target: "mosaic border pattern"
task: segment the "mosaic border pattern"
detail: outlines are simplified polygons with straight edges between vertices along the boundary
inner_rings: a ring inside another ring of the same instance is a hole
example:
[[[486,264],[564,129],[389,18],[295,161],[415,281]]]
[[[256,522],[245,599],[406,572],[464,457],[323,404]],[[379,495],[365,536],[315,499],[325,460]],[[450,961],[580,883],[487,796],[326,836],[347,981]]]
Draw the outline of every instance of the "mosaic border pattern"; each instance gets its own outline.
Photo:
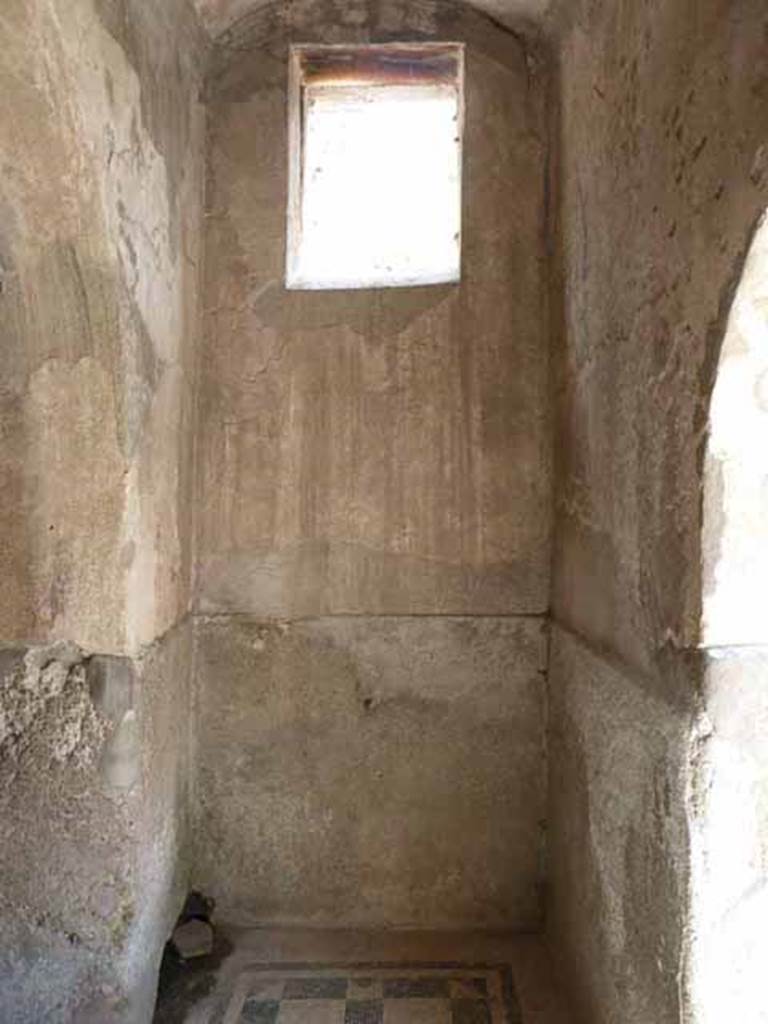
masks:
[[[241,1024],[243,1009],[254,987],[267,987],[270,981],[283,982],[288,990],[287,1000],[301,1000],[346,998],[347,983],[372,975],[384,985],[389,980],[388,998],[410,998],[418,991],[421,998],[430,997],[424,988],[424,982],[431,978],[440,983],[448,973],[455,979],[483,976],[487,984],[493,1024],[524,1024],[516,993],[512,969],[508,964],[447,961],[393,961],[359,962],[255,962],[246,967],[235,982],[234,990],[223,1011],[211,1018],[219,1024]],[[329,989],[344,979],[344,994]],[[441,986],[435,985],[435,995]],[[417,982],[416,986],[409,989],[409,985]],[[361,1024],[367,1024],[362,1017]]]

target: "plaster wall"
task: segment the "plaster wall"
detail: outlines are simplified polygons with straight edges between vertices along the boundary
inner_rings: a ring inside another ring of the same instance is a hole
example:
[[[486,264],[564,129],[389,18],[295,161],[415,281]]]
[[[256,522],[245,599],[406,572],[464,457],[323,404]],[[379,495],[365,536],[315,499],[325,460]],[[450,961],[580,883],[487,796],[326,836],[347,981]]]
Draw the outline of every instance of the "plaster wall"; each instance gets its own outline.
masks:
[[[547,294],[545,284],[545,80],[542,68],[517,38],[460,8],[424,12],[417,28],[393,6],[372,4],[362,26],[329,20],[322,4],[293,5],[295,26],[262,12],[216,51],[209,87],[209,171],[207,201],[205,338],[200,416],[199,612],[280,616],[335,614],[544,614],[548,598],[551,490],[549,424]],[[289,41],[391,38],[466,38],[468,45],[463,282],[459,285],[373,291],[287,292],[284,287],[287,186],[287,57]]]
[[[524,26],[532,33],[541,31],[541,23],[545,22],[552,9],[552,4],[547,0],[479,0],[472,5],[511,28],[519,29]],[[244,16],[258,9],[270,6],[270,0],[192,0],[207,31],[214,37],[219,37],[225,33]],[[366,0],[346,0],[345,5],[350,24],[354,23],[360,11],[366,9]],[[418,18],[421,12],[444,4],[435,5],[434,0],[417,0],[408,4]],[[409,17],[408,13],[402,10],[398,13],[400,17]]]
[[[518,619],[333,617],[273,625],[240,619],[212,619],[198,622],[197,711],[202,727],[198,749],[198,840],[194,882],[217,899],[220,914],[234,921],[329,927],[536,927],[540,924],[544,834],[542,816],[545,795],[544,704],[546,637],[540,621]]]
[[[619,654],[628,664],[651,670],[660,648],[697,646],[701,608],[701,483],[710,398],[731,302],[755,226],[767,203],[768,173],[766,142],[765,9],[757,0],[654,3],[585,4],[575,10],[561,50],[562,232],[565,267],[565,346],[558,366],[560,451],[554,604],[558,620]]]
[[[0,254],[3,368],[0,419],[3,435],[0,573],[13,583],[0,594],[0,637],[9,642],[73,641],[91,650],[129,654],[169,629],[187,608],[191,532],[188,500],[191,468],[196,272],[199,245],[202,150],[198,40],[184,2],[148,6],[110,0],[12,2],[3,9],[0,104],[0,151],[7,155],[0,187]]]
[[[187,621],[135,659],[87,653],[64,641],[42,647],[2,648],[0,655],[3,707],[0,716],[0,807],[4,835],[0,846],[0,1018],[16,1024],[36,1024],[42,1019],[70,1022],[143,1024],[151,1019],[161,952],[188,887],[189,726],[190,626]]]
[[[0,1018],[20,1024],[42,1020],[146,1022],[151,1014],[158,958],[183,890],[191,636],[183,621],[188,607],[192,532],[190,517],[200,224],[202,211],[203,122],[199,100],[202,38],[185,3],[147,4],[118,0],[9,0],[0,17],[0,346],[3,354],[0,411],[0,779],[3,829],[0,839]]]
[[[731,302],[751,237],[768,195],[766,148],[766,11],[754,0],[649,3],[575,4],[564,17],[561,57],[561,228],[564,280],[563,342],[557,368],[559,455],[553,593],[552,745],[550,819],[552,846],[551,930],[585,1018],[599,1023],[698,1020],[703,1009],[695,993],[692,947],[695,926],[690,820],[681,836],[680,815],[688,816],[703,782],[701,749],[706,659],[696,650],[700,638],[702,481],[710,397]],[[632,751],[635,737],[643,737],[651,758],[643,771],[636,757],[619,757],[618,738]],[[573,807],[595,809],[579,820]],[[585,766],[569,776],[568,765]]]
[[[230,908],[245,907],[258,920],[339,925],[534,926],[541,918],[539,884],[542,841],[544,709],[539,635],[548,602],[551,502],[546,192],[548,74],[544,53],[463,4],[328,3],[309,2],[255,9],[216,40],[209,79],[209,158],[206,230],[205,332],[199,426],[199,567],[195,596],[198,630],[199,776],[198,880]],[[287,181],[287,60],[289,43],[429,39],[467,42],[463,279],[461,285],[376,291],[288,292],[284,287]]]
[[[579,1020],[591,1022],[676,1022],[682,1020],[682,987],[685,970],[683,953],[687,924],[688,829],[686,811],[690,715],[653,692],[648,680],[558,626],[553,629],[550,666],[549,776],[550,780],[548,884],[552,893],[547,928],[565,971]],[[693,672],[685,680],[695,686]]]

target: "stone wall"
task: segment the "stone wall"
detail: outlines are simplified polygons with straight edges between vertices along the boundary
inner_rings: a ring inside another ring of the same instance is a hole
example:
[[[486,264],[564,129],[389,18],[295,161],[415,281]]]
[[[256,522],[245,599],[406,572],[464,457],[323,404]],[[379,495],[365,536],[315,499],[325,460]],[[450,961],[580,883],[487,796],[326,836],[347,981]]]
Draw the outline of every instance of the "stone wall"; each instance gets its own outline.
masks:
[[[184,620],[188,607],[192,532],[190,503],[196,366],[197,288],[202,209],[203,121],[200,103],[201,39],[186,3],[148,4],[116,0],[10,0],[0,22],[0,343],[4,366],[0,386],[0,652],[0,776],[3,828],[0,856],[0,1018],[21,1024],[43,1020],[146,1021],[150,1015],[159,955],[184,887],[185,790],[188,783],[190,631]]]
[[[718,1020],[711,994],[743,967],[733,1004],[746,1024],[765,1024],[759,989],[765,876],[764,650],[701,651],[701,494],[709,406],[725,325],[754,227],[768,203],[766,14],[763,0],[599,0],[562,5],[559,120],[560,267],[549,258],[549,59],[540,47],[463,4],[304,0],[249,9],[217,39],[210,62],[204,338],[198,385],[197,333],[205,131],[198,95],[204,60],[195,20],[184,0],[6,0],[0,33],[0,218],[0,577],[0,812],[0,1016],[16,1021],[147,1021],[160,950],[190,876],[230,913],[261,923],[534,927],[542,922],[543,847],[549,842],[550,925],[581,1014],[595,1024]],[[288,43],[450,38],[468,43],[464,266],[461,286],[373,292],[289,293],[284,290]],[[552,559],[550,299],[561,283],[555,543]],[[740,862],[722,841],[731,793],[749,794]],[[545,808],[545,622],[551,602],[550,802]],[[195,845],[190,845],[190,752],[197,759]]]
[[[17,1024],[40,1021],[145,1022],[151,1019],[160,955],[188,886],[189,689],[191,641],[188,622],[136,659],[106,655],[91,656],[64,642],[42,647],[2,648],[0,661],[3,704],[0,719],[0,797],[4,839],[0,847],[2,942],[0,946],[0,1016]]]
[[[210,73],[205,328],[199,438],[199,571],[197,586],[201,773],[198,881],[228,904],[244,906],[261,920],[366,925],[422,924],[531,927],[539,921],[544,771],[540,633],[549,593],[551,487],[546,192],[548,70],[542,53],[462,4],[360,3],[331,6],[315,1],[255,9],[217,40]],[[373,291],[287,292],[284,286],[287,178],[287,58],[289,43],[427,38],[467,42],[467,94],[463,277],[461,285]]]
[[[195,267],[198,263],[202,109],[196,101],[201,60],[191,52],[196,40],[186,4],[148,5],[112,0],[77,0],[76,4],[39,0],[11,4],[4,17],[0,101],[0,149],[10,157],[0,184],[0,265],[4,366],[0,408],[3,505],[0,526],[0,575],[14,582],[0,593],[0,638],[16,642],[74,641],[86,649],[130,653],[172,627],[187,606],[194,357],[197,323]]]
[[[580,1022],[677,1022],[680,1018],[688,905],[687,757],[692,715],[657,692],[657,680],[630,670],[608,652],[592,648],[582,639],[555,625],[552,636],[550,669],[549,778],[549,885],[551,894],[547,928]],[[676,689],[696,688],[696,673],[677,665]]]
[[[766,204],[766,8],[754,2],[642,2],[573,4],[563,27],[560,118],[564,284],[563,346],[557,369],[559,458],[553,593],[552,750],[552,936],[565,950],[564,961],[585,1019],[597,1022],[677,1021],[702,1011],[692,992],[689,816],[698,786],[704,661],[697,652],[701,606],[701,492],[709,403],[727,316],[754,225]],[[647,763],[631,752],[641,736]]]
[[[224,616],[199,622],[196,707],[199,720],[196,883],[216,899],[222,916],[245,923],[277,922],[283,925],[536,928],[540,923],[545,782],[544,705],[546,634],[536,618],[335,617],[274,624]]]

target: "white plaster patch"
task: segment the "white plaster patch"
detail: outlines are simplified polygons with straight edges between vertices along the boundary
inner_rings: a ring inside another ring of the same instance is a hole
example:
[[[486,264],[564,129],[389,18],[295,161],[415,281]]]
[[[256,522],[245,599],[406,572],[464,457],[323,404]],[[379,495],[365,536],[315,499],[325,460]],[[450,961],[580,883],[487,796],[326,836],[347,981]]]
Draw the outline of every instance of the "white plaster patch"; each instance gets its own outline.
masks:
[[[768,640],[768,391],[768,218],[764,218],[753,243],[730,315],[710,412],[710,435],[705,478],[704,565],[705,585],[702,631],[704,647],[757,644]]]
[[[691,991],[696,1024],[719,1024],[728,1019],[744,1024],[767,1024],[768,1016],[764,977],[768,951],[765,922],[768,917],[768,745],[768,661],[764,650],[733,651],[709,662],[705,692],[705,717],[708,735],[694,742],[688,805],[691,842]]]

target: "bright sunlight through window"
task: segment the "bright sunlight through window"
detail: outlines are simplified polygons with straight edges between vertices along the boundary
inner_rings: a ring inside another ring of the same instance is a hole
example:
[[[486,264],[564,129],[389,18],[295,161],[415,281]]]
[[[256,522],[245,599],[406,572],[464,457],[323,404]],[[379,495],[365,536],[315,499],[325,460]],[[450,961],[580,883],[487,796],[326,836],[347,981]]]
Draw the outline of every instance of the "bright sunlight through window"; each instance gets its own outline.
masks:
[[[461,177],[463,110],[463,48],[457,44],[359,46],[355,47],[294,47],[291,64],[290,152],[287,284],[292,289],[364,288],[436,284],[460,280],[461,223]]]

